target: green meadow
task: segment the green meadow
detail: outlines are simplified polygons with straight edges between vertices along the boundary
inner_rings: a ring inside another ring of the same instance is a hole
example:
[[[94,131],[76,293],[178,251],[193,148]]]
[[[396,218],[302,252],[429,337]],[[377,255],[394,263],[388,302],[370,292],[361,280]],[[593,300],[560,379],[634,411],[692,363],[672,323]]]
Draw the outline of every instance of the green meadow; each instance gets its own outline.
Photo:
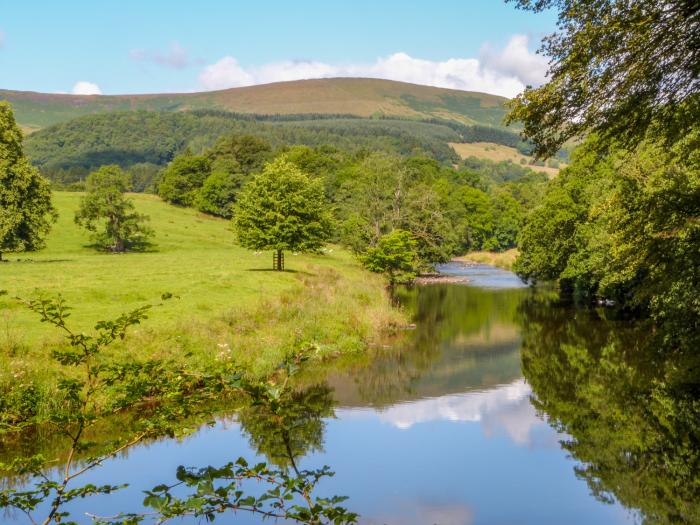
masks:
[[[35,253],[5,254],[9,262],[0,264],[0,288],[8,293],[0,298],[0,387],[7,388],[21,379],[41,385],[48,395],[55,377],[50,351],[63,340],[57,329],[40,323],[38,317],[17,300],[61,294],[73,309],[68,325],[88,334],[96,322],[147,304],[154,305],[148,319],[112,350],[112,359],[160,359],[195,370],[210,369],[220,363],[234,363],[255,376],[266,377],[287,352],[311,346],[320,360],[365,350],[404,321],[401,313],[391,308],[381,277],[363,270],[350,253],[332,246],[325,255],[286,255],[288,272],[271,272],[271,253],[256,254],[236,246],[228,221],[207,216],[193,210],[171,206],[152,195],[132,195],[139,212],[147,214],[155,234],[152,249],[143,253],[109,254],[91,248],[89,234],[72,222],[82,194],[56,192],[53,199],[60,216],[47,240],[46,248]],[[172,299],[162,300],[162,294],[172,294]]]

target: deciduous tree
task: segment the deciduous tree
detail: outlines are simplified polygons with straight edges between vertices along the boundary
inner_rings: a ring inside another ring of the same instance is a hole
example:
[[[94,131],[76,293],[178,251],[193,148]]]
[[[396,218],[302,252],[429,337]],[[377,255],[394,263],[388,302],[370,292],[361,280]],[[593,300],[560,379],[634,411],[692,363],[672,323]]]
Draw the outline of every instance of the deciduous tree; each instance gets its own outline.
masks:
[[[239,193],[237,202],[234,208],[233,225],[240,244],[247,248],[257,250],[275,250],[277,257],[276,269],[283,270],[283,251],[288,250],[300,252],[318,252],[329,239],[332,231],[332,217],[324,193],[322,182],[317,179],[311,179],[286,159],[280,158],[266,165],[262,172],[254,177]]]
[[[373,272],[386,274],[390,285],[409,282],[415,278],[417,273],[417,244],[410,232],[403,230],[396,230],[381,237],[376,246],[370,248],[360,258],[365,267]]]
[[[34,251],[43,247],[45,237],[57,215],[51,203],[51,194],[49,182],[40,175],[37,169],[33,167],[25,156],[22,145],[22,134],[15,121],[11,106],[5,102],[0,102],[0,261],[4,252]]]
[[[125,197],[124,193],[130,189],[131,185],[130,176],[115,165],[105,166],[90,174],[86,182],[87,194],[82,198],[79,209],[75,216],[75,222],[94,233],[94,241],[100,247],[113,252],[123,252],[129,249],[141,249],[148,244],[148,239],[153,233],[144,223],[148,220],[147,216],[137,213],[131,200]]]
[[[610,137],[625,141],[628,148],[640,142],[652,126],[656,134],[672,142],[685,135],[690,127],[697,123],[700,111],[700,5],[697,0],[672,0],[655,2],[647,0],[509,0],[521,8],[534,11],[556,8],[559,12],[558,31],[545,39],[542,51],[551,60],[547,82],[541,87],[527,90],[513,101],[509,121],[523,121],[525,136],[534,142],[536,154],[541,157],[552,156],[566,140],[595,131],[605,138]]]

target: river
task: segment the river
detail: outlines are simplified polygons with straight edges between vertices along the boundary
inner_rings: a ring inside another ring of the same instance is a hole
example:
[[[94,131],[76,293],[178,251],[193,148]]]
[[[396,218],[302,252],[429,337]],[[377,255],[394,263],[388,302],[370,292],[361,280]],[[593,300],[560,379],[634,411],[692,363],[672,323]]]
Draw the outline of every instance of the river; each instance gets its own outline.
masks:
[[[350,360],[323,372],[323,382],[305,387],[312,393],[296,443],[297,462],[305,469],[329,465],[336,474],[319,485],[319,493],[348,495],[346,506],[361,515],[360,524],[538,524],[694,523],[698,516],[697,407],[661,425],[653,407],[640,406],[654,383],[654,371],[641,350],[632,358],[610,354],[609,348],[640,348],[645,340],[643,331],[629,322],[605,319],[605,312],[581,311],[558,305],[547,291],[528,289],[511,273],[485,266],[450,263],[439,268],[443,273],[466,275],[468,284],[435,284],[398,291],[398,301],[412,314],[416,327],[367,357]],[[125,490],[72,503],[70,509],[79,519],[86,510],[103,516],[140,509],[142,491],[171,478],[178,465],[220,465],[239,456],[282,462],[265,434],[265,421],[252,413],[223,417],[182,440],[166,439],[140,445],[86,475],[84,483],[131,483]],[[676,389],[673,397],[661,399],[684,409],[689,399]],[[250,516],[239,514],[234,523],[258,523]],[[21,516],[7,514],[5,523],[24,523]],[[683,434],[683,448],[672,442],[674,431]]]

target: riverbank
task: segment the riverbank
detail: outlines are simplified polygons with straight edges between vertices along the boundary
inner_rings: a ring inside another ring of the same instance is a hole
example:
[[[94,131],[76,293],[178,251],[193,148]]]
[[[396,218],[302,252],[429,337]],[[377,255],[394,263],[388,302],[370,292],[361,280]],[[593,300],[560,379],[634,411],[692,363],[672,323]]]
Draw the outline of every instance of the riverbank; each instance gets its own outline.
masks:
[[[488,264],[506,270],[512,270],[513,265],[518,255],[518,250],[514,248],[503,252],[493,252],[485,251],[471,252],[463,256],[456,257],[451,260],[456,262],[482,264]]]
[[[21,400],[26,405],[12,417],[18,420],[44,417],[56,403],[56,385],[61,367],[51,359],[51,352],[65,344],[59,331],[44,323],[17,300],[61,294],[73,309],[68,324],[75,330],[90,333],[96,322],[111,319],[146,304],[155,305],[145,322],[129,332],[127,338],[109,351],[109,363],[154,360],[195,373],[211,372],[236,366],[257,379],[269,376],[285,355],[302,347],[313,349],[313,357],[320,360],[361,351],[380,342],[386,333],[406,322],[401,312],[391,308],[381,277],[363,270],[350,254],[337,248],[322,256],[287,255],[287,272],[270,272],[271,256],[255,254],[234,245],[228,222],[200,214],[193,210],[173,207],[150,195],[133,195],[138,211],[149,215],[155,234],[153,251],[120,255],[100,253],[89,247],[89,236],[72,222],[81,194],[56,192],[53,197],[60,217],[48,239],[46,250],[29,254],[10,254],[8,262],[0,267],[0,288],[8,292],[0,298],[0,398]],[[172,295],[172,299],[161,301],[162,294]]]

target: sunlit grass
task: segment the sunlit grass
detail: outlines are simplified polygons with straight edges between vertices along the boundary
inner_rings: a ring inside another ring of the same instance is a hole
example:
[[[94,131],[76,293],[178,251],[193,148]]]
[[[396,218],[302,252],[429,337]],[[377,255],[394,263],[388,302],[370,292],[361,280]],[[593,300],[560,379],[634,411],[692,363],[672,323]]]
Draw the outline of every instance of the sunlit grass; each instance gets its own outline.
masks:
[[[317,346],[320,358],[361,351],[378,340],[381,334],[402,321],[402,314],[391,308],[381,278],[362,269],[348,252],[337,248],[325,255],[316,256],[287,254],[287,272],[271,272],[271,253],[256,254],[236,246],[228,222],[165,204],[153,195],[133,195],[138,211],[149,215],[155,234],[153,251],[118,255],[99,252],[89,246],[89,236],[72,222],[81,194],[57,192],[53,198],[60,215],[44,250],[29,254],[7,254],[9,262],[0,264],[0,288],[9,292],[0,298],[0,385],[30,379],[44,387],[55,380],[55,369],[49,356],[50,349],[62,341],[60,332],[44,324],[15,299],[61,294],[74,309],[69,323],[80,330],[89,331],[99,319],[110,319],[147,303],[156,305],[143,325],[133,330],[125,342],[114,349],[113,359],[167,359],[194,369],[210,368],[218,362],[234,361],[257,375],[266,375],[286,352],[305,346]],[[171,293],[175,298],[161,302],[162,293]]]
[[[477,251],[455,258],[454,260],[465,262],[469,262],[481,264],[487,264],[508,270],[511,270],[519,252],[516,248],[501,252]]]

